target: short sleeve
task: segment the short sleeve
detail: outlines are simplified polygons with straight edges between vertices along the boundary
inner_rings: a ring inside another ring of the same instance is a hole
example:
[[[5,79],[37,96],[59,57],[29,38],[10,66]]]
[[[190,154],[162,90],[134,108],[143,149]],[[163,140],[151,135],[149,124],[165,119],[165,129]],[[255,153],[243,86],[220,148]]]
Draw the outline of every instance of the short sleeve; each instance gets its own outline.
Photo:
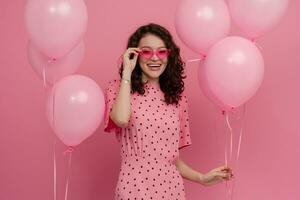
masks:
[[[183,94],[180,101],[180,134],[179,145],[179,149],[191,145],[191,140],[189,123],[188,108],[188,101],[187,97],[183,92]]]
[[[105,93],[105,102],[106,108],[105,106],[104,123],[104,131],[107,132],[111,133],[113,132],[117,133],[121,133],[122,128],[118,127],[111,119],[109,115],[112,109],[113,103],[115,102],[120,84],[118,80],[113,80],[109,82],[109,83]]]

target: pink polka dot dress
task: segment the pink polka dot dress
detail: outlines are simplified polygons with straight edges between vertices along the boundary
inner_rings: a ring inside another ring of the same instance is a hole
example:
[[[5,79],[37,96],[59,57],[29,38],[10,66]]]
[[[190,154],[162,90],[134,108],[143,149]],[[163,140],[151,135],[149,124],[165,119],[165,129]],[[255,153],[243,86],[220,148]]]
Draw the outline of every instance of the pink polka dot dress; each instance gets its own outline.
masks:
[[[158,83],[145,83],[145,94],[141,95],[137,93],[131,94],[131,117],[128,126],[124,128],[117,127],[109,117],[109,113],[116,98],[119,90],[120,84],[120,80],[114,80],[110,82],[106,92],[106,102],[105,125],[104,130],[115,134],[121,146],[121,167],[118,180],[115,191],[115,200],[185,200],[185,193],[183,180],[174,163],[179,156],[179,149],[183,147],[191,144],[189,128],[189,122],[187,106],[187,97],[183,94],[181,99],[178,105],[171,104],[167,105],[164,101],[164,93],[161,91]]]

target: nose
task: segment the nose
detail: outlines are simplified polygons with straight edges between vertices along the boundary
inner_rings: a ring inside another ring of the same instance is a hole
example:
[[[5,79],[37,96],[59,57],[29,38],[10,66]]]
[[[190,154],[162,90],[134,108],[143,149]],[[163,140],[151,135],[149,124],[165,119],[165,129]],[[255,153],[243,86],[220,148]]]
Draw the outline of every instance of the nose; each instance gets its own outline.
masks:
[[[155,52],[154,51],[152,58],[151,56],[151,60],[155,60],[153,61],[159,60],[159,59]]]

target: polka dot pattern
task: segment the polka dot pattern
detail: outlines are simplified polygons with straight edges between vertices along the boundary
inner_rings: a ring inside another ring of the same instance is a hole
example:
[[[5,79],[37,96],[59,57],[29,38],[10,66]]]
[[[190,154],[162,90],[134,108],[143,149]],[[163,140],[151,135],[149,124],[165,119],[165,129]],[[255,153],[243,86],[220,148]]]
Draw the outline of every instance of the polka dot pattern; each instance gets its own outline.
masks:
[[[115,193],[115,200],[132,200],[137,199],[150,200],[152,199],[185,200],[185,193],[183,181],[175,165],[175,161],[179,156],[179,149],[191,144],[191,140],[189,128],[189,122],[187,104],[187,96],[183,95],[178,105],[167,105],[164,101],[164,95],[160,88],[159,84],[153,83],[147,83],[145,86],[145,94],[141,95],[137,93],[131,94],[131,117],[128,126],[124,128],[117,127],[109,117],[110,112],[119,90],[120,84],[120,80],[114,80],[110,82],[106,92],[106,108],[104,130],[115,134],[121,146],[121,167]]]

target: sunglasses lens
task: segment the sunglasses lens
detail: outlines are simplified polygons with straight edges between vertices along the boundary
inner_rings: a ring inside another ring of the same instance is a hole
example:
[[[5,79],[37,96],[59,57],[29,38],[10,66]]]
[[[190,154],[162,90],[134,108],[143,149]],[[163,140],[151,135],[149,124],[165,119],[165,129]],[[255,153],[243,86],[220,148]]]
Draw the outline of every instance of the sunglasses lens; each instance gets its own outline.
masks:
[[[146,59],[150,59],[152,57],[153,53],[151,50],[142,50],[140,54],[141,54],[142,57]]]
[[[166,49],[162,50],[157,51],[157,55],[160,59],[164,59],[168,57],[169,53],[170,52]]]

